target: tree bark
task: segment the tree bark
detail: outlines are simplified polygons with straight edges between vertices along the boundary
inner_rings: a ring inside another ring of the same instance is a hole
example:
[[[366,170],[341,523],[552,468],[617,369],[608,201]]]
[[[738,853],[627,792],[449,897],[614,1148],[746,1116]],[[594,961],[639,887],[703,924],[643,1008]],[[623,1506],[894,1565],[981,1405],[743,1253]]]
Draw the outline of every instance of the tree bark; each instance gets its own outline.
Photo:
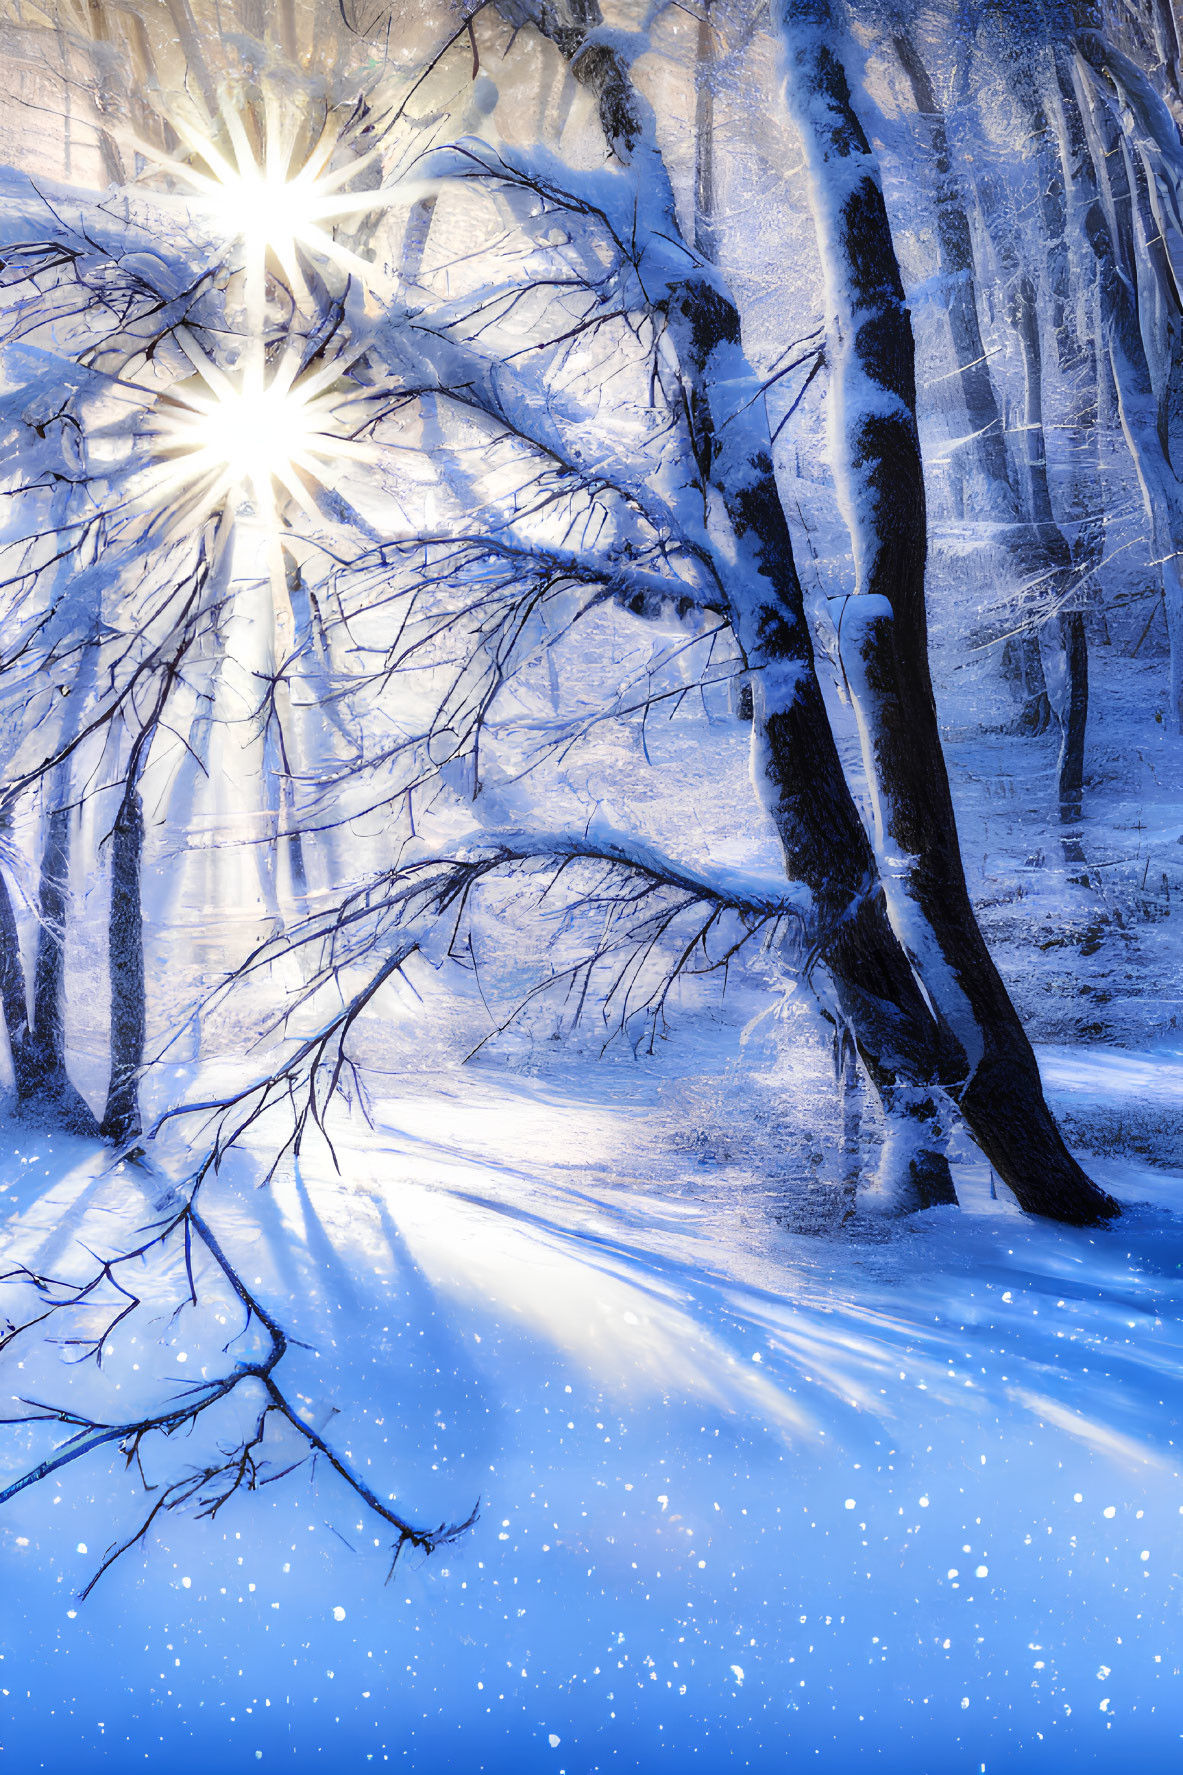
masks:
[[[695,169],[694,245],[697,252],[712,263],[717,260],[717,242],[715,224],[716,196],[713,71],[714,67],[714,35],[710,15],[710,0],[705,0],[698,24],[696,52]]]
[[[1061,744],[1057,770],[1059,812],[1061,823],[1079,823],[1083,810],[1084,753],[1088,707],[1088,667],[1087,640],[1079,600],[1076,569],[1070,546],[1055,520],[1048,479],[1042,396],[1042,360],[1035,289],[1029,276],[1022,274],[1011,307],[1011,318],[1020,342],[1024,364],[1028,499],[1036,541],[1050,577],[1061,643],[1064,649],[1067,691],[1061,722]]]
[[[1007,447],[1002,412],[982,335],[977,304],[977,267],[966,201],[953,170],[946,123],[929,76],[910,35],[902,31],[893,36],[893,48],[909,82],[917,112],[926,122],[933,156],[935,221],[940,269],[959,381],[973,437],[969,448],[976,457],[1009,522],[1017,520],[1017,494]]]
[[[716,263],[718,255],[716,216],[717,201],[714,98],[715,32],[711,22],[710,0],[705,0],[698,23],[696,49],[695,164],[693,235],[694,248],[705,261]],[[740,672],[729,682],[729,707],[735,718],[745,723],[751,721],[753,712],[752,691],[749,679]]]
[[[1061,145],[1068,181],[1076,196],[1081,228],[1096,262],[1102,331],[1117,394],[1122,427],[1140,485],[1156,557],[1161,564],[1163,601],[1170,652],[1168,704],[1172,727],[1183,733],[1183,577],[1179,568],[1183,546],[1183,488],[1164,442],[1161,405],[1142,329],[1137,261],[1131,236],[1131,195],[1125,171],[1121,132],[1106,103],[1094,101],[1085,81],[1086,63],[1069,44],[1056,52],[1061,112]]]
[[[33,1095],[34,1075],[30,1050],[31,1034],[28,1016],[27,991],[16,919],[7,882],[0,873],[0,993],[18,1104]]]
[[[686,276],[671,288],[665,306],[700,472],[718,494],[734,537],[735,554],[726,588],[731,626],[749,669],[753,704],[752,772],[757,791],[777,829],[788,875],[808,887],[816,908],[819,958],[831,983],[829,1017],[849,1030],[897,1139],[889,1139],[885,1166],[868,1202],[890,1209],[956,1201],[945,1151],[947,1129],[941,1089],[948,1072],[946,1044],[889,921],[869,841],[843,772],[819,685],[804,601],[776,480],[761,389],[743,353],[739,316],[720,276],[688,251]],[[601,18],[596,0],[567,0],[528,15],[571,61],[573,74],[595,95],[604,136],[617,159],[666,192],[666,228],[679,237],[673,200],[645,110],[616,52],[600,44],[583,47]],[[509,16],[524,23],[521,0],[515,0]]]
[[[1069,1154],[1047,1107],[1033,1052],[979,931],[965,881],[928,664],[924,582],[927,545],[924,484],[917,429],[913,336],[874,156],[853,105],[846,74],[834,48],[839,32],[828,0],[779,0],[775,9],[788,63],[788,95],[810,168],[812,200],[830,307],[831,419],[835,474],[852,538],[856,579],[841,636],[872,794],[879,865],[894,925],[961,1059],[963,1076],[955,1095],[973,1136],[1025,1209],[1080,1223],[1097,1222],[1119,1211]]]
[[[69,1077],[66,1057],[64,1011],[64,973],[69,881],[71,811],[68,805],[52,806],[46,816],[39,889],[38,935],[33,982],[33,1014],[30,1024],[23,1089],[18,1071],[18,1112],[43,1126],[59,1126],[72,1133],[89,1137],[98,1135],[98,1122]],[[68,789],[68,767],[62,765],[54,774],[55,788],[64,795]]]
[[[108,962],[110,985],[110,1071],[106,1103],[100,1130],[105,1137],[121,1144],[140,1134],[142,1127],[139,1099],[139,1081],[143,1062],[146,1014],[145,975],[142,932],[141,869],[144,830],[142,804],[133,760],[112,834]]]
[[[1023,580],[1038,579],[1041,567],[1022,512],[1021,490],[1006,436],[1003,415],[981,330],[977,302],[977,264],[966,201],[953,168],[946,121],[925,67],[909,34],[898,32],[892,44],[911,86],[916,109],[928,125],[935,177],[934,202],[939,261],[947,305],[951,337],[972,439],[967,447],[976,458],[989,487],[991,506],[1004,523],[1003,542]],[[1012,643],[1022,704],[1014,729],[1027,736],[1043,733],[1051,723],[1051,708],[1037,634],[1026,624]]]

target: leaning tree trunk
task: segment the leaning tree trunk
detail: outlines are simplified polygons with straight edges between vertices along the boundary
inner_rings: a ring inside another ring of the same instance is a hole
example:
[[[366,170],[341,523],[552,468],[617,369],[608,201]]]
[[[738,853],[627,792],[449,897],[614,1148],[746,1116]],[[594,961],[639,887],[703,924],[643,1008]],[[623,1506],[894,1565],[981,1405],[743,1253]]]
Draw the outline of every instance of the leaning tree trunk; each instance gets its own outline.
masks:
[[[917,433],[914,342],[876,163],[852,102],[845,71],[834,49],[838,28],[828,0],[778,0],[776,14],[788,62],[788,99],[804,145],[830,310],[831,420],[835,472],[852,538],[857,583],[842,623],[841,647],[858,715],[874,809],[876,847],[893,923],[962,1059],[962,1078],[955,1095],[975,1139],[1024,1209],[1089,1224],[1119,1212],[1069,1154],[1044,1099],[1035,1056],[979,931],[966,886],[928,663],[924,583],[927,540],[923,473]]]
[[[685,276],[672,283],[664,305],[700,471],[727,516],[735,545],[726,590],[730,623],[750,674],[753,707],[752,778],[778,833],[788,875],[808,887],[816,907],[818,960],[829,979],[827,1015],[850,1034],[883,1106],[887,1133],[883,1163],[869,1203],[893,1210],[956,1201],[946,1155],[947,1121],[941,1088],[949,1076],[947,1047],[888,919],[869,841],[843,772],[816,673],[810,630],[775,475],[761,385],[743,354],[739,315],[717,272],[685,247]],[[503,9],[520,25],[526,16],[568,56],[575,77],[594,94],[606,139],[617,159],[665,196],[666,232],[679,240],[675,206],[647,112],[614,48],[586,40],[601,22],[597,0],[563,0],[563,7],[525,7],[522,0],[504,0]]]

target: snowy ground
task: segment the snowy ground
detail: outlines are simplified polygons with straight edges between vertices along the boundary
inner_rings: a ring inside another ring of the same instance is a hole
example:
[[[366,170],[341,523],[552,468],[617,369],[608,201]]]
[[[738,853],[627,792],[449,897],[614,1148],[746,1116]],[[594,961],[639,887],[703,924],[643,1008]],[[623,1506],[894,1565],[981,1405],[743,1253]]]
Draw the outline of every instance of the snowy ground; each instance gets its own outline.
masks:
[[[313,1349],[285,1359],[319,1421],[421,1522],[464,1514],[479,1495],[481,1520],[465,1541],[425,1562],[406,1558],[386,1586],[385,1538],[330,1475],[302,1473],[228,1506],[213,1524],[169,1519],[80,1605],[74,1595],[132,1511],[132,1487],[103,1453],[18,1498],[4,1513],[3,1746],[12,1771],[362,1769],[387,1762],[421,1771],[906,1770],[919,1775],[1018,1769],[1176,1769],[1183,1740],[1179,1621],[1183,1520],[1177,1380],[1183,1336],[1183,1177],[1117,1158],[1092,1169],[1131,1209],[1114,1234],[1069,1231],[1025,1220],[966,1162],[958,1174],[966,1209],[931,1211],[885,1237],[789,1233],[683,1125],[695,1057],[681,1069],[609,1067],[594,1078],[574,1063],[530,1079],[487,1066],[387,1103],[372,1134],[354,1134],[337,1176],[314,1156],[260,1193],[244,1160],[205,1205],[262,1295]],[[81,1145],[21,1138],[1,1163],[8,1253],[51,1267],[151,1211],[152,1177],[134,1171],[102,1177]],[[1182,1095],[1183,1052],[1096,1049],[1043,1055],[1056,1103]],[[183,1315],[150,1353],[162,1389],[187,1342]],[[10,1432],[3,1471],[21,1464]]]

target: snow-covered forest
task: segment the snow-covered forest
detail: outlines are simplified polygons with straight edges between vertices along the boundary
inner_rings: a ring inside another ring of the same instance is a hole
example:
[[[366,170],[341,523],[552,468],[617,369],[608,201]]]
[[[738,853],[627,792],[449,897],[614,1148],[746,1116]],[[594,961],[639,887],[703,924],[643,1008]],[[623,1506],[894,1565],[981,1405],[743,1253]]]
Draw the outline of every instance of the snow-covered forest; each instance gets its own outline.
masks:
[[[0,1091],[0,1747],[15,1775],[162,1768],[601,1772],[1175,1770],[1183,1743],[1181,1362],[1183,1330],[1183,21],[1157,0],[0,0]]]

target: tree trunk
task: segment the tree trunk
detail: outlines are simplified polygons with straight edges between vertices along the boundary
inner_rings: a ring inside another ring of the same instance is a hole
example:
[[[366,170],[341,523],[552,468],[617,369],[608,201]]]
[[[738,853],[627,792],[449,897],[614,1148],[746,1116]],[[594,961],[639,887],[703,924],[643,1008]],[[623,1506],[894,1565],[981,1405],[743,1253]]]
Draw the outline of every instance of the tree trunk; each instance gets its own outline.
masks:
[[[33,1010],[27,1047],[28,1058],[23,1091],[18,1074],[18,1111],[43,1126],[60,1126],[69,1132],[85,1136],[98,1135],[98,1122],[69,1078],[66,1059],[64,1016],[64,969],[68,900],[71,808],[60,805],[52,807],[46,816],[39,890],[38,935],[33,984]],[[62,765],[54,773],[55,789],[64,796],[69,790],[68,766]]]
[[[953,171],[946,123],[930,79],[911,37],[902,31],[893,36],[893,47],[911,87],[916,109],[927,125],[933,157],[935,217],[940,270],[960,384],[973,438],[969,448],[976,457],[1008,521],[1017,520],[1017,495],[1007,448],[1003,418],[981,330],[977,304],[977,268],[966,202]]]
[[[0,993],[18,1104],[22,1103],[34,1093],[34,1081],[26,983],[20,948],[18,929],[7,882],[0,873]]]
[[[417,200],[410,208],[404,233],[402,252],[400,256],[399,271],[402,278],[408,286],[416,285],[422,272],[429,237],[438,199],[434,195]]]
[[[978,1144],[1025,1209],[1080,1223],[1094,1223],[1119,1211],[1069,1154],[1045,1103],[1035,1057],[979,931],[965,881],[928,664],[924,580],[927,541],[923,476],[916,423],[914,343],[877,169],[834,47],[839,32],[828,0],[779,0],[775,11],[788,59],[788,95],[810,169],[813,206],[830,307],[831,430],[836,480],[852,536],[857,592],[847,603],[841,639],[874,803],[876,849],[893,922],[962,1060],[961,1082],[954,1095]]]
[[[1065,823],[1078,823],[1082,816],[1084,757],[1088,704],[1088,667],[1087,644],[1071,548],[1055,520],[1048,481],[1042,397],[1042,363],[1035,289],[1028,275],[1022,275],[1011,308],[1011,318],[1020,342],[1024,366],[1028,496],[1036,542],[1046,566],[1057,612],[1057,625],[1064,650],[1067,690],[1061,721],[1061,745],[1057,773],[1060,820]]]
[[[839,1089],[842,1120],[840,1151],[840,1176],[843,1183],[852,1188],[858,1185],[861,1163],[861,1096],[857,1052],[852,1042],[841,1036],[835,1036],[835,1071]]]
[[[715,225],[716,196],[714,130],[714,34],[710,18],[710,0],[705,0],[698,23],[696,65],[694,246],[702,257],[713,263],[717,260],[717,243]]]
[[[1170,651],[1169,707],[1171,726],[1183,733],[1183,583],[1179,560],[1183,547],[1183,489],[1164,444],[1160,423],[1161,409],[1142,331],[1138,295],[1138,269],[1129,232],[1130,201],[1119,127],[1105,103],[1093,103],[1070,45],[1057,53],[1061,106],[1061,143],[1068,178],[1076,193],[1082,229],[1096,261],[1102,330],[1115,385],[1123,431],[1133,460],[1151,529],[1153,549],[1162,569],[1162,591]]]
[[[822,698],[791,538],[778,491],[760,385],[743,355],[738,313],[716,272],[698,268],[688,250],[686,277],[670,289],[666,309],[700,472],[719,495],[736,548],[726,589],[732,628],[752,677],[752,776],[777,831],[789,876],[809,888],[816,908],[819,961],[830,981],[826,1013],[839,1028],[849,1030],[883,1106],[889,1130],[884,1167],[868,1202],[890,1210],[956,1201],[945,1151],[947,1131],[941,1088],[947,1074],[947,1047],[889,922],[868,839],[845,778]],[[602,44],[583,50],[587,34],[601,23],[597,0],[565,0],[561,10],[549,6],[530,16],[573,63],[574,76],[594,94],[606,139],[617,158],[666,194],[667,230],[677,239],[675,206],[646,112],[617,53]]]
[[[109,933],[110,1024],[110,1073],[105,1109],[100,1131],[105,1137],[121,1144],[135,1138],[142,1130],[138,1091],[145,1041],[145,975],[142,932],[141,869],[144,828],[142,806],[133,762],[112,833]]]
[[[1063,719],[1062,739],[1058,769],[1059,816],[1062,824],[1079,826],[1083,813],[1083,781],[1088,702],[1088,651],[1084,617],[1080,609],[1064,612],[1060,619],[1061,639],[1065,654],[1067,681],[1067,696]],[[1074,849],[1071,861],[1083,860]]]
[[[715,34],[710,18],[710,0],[706,0],[698,23],[696,53],[695,164],[693,245],[701,257],[712,264],[717,262],[718,246],[716,219],[717,198],[714,101]],[[748,677],[739,672],[728,682],[729,710],[737,720],[748,723],[753,717],[752,689]]]

